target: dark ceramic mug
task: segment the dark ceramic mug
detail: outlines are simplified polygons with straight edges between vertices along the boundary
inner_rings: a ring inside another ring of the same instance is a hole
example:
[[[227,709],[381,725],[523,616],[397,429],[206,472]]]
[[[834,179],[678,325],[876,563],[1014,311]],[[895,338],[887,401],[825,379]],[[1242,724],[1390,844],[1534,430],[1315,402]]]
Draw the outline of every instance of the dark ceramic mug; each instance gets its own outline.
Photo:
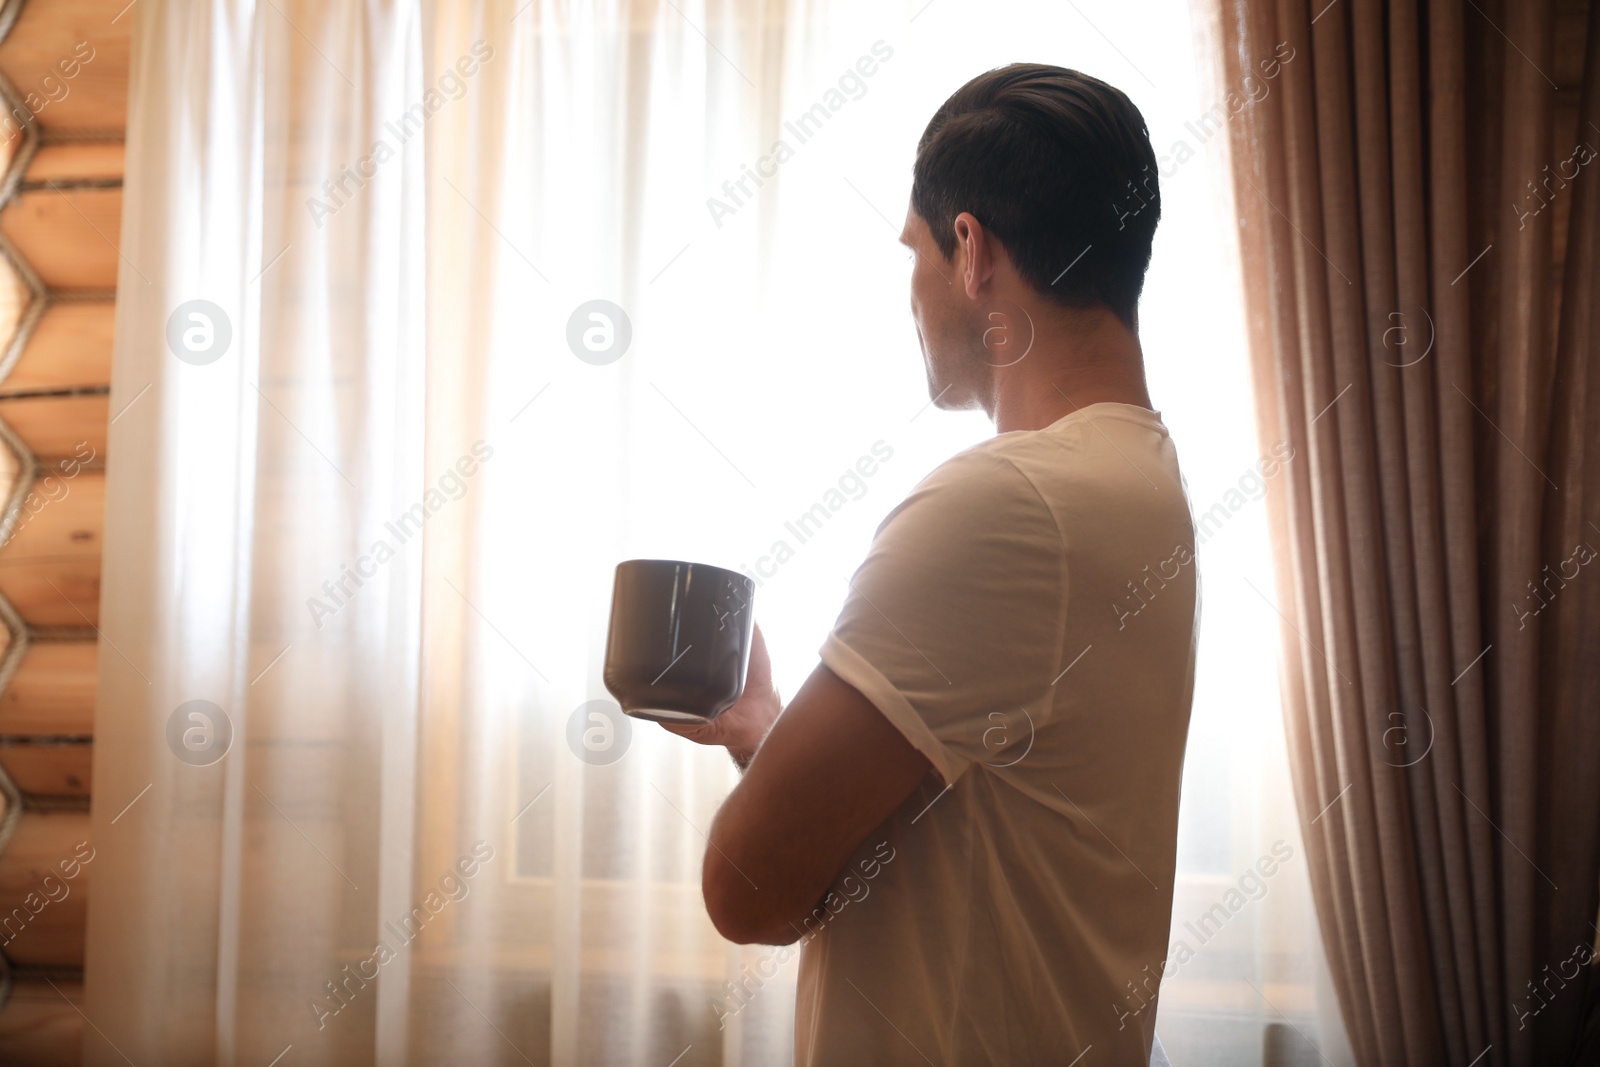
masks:
[[[638,718],[677,723],[704,723],[713,720],[738,700],[745,684],[753,635],[754,580],[737,572],[706,564],[673,560],[635,559],[617,564],[603,678],[604,684],[627,714]]]

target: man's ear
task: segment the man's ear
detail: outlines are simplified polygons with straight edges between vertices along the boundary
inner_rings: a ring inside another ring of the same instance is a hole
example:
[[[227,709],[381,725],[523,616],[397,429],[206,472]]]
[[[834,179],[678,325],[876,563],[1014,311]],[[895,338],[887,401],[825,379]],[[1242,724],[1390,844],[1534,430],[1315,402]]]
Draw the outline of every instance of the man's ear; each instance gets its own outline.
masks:
[[[953,226],[957,241],[957,249],[961,258],[958,266],[960,283],[969,299],[976,299],[983,286],[989,279],[994,269],[994,259],[989,244],[992,236],[970,212],[962,212],[956,216]]]

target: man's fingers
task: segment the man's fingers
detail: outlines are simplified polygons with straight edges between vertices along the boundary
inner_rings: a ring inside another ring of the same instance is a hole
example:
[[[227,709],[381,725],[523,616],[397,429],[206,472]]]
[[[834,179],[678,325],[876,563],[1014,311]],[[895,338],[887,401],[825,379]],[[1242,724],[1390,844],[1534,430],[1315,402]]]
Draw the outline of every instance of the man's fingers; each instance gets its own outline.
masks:
[[[720,743],[712,738],[716,727],[709,724],[701,725],[660,723],[665,730],[703,744],[713,744]]]

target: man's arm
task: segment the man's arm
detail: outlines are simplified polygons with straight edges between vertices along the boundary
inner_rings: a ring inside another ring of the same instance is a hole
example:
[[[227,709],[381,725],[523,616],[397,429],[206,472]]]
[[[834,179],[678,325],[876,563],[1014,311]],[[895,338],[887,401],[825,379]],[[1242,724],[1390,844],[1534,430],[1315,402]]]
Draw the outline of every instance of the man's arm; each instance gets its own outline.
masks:
[[[908,798],[932,769],[928,760],[858,691],[820,663],[773,725],[738,784],[714,818],[703,868],[703,891],[709,915],[721,935],[737,943],[788,944],[801,937],[802,925],[864,838]]]

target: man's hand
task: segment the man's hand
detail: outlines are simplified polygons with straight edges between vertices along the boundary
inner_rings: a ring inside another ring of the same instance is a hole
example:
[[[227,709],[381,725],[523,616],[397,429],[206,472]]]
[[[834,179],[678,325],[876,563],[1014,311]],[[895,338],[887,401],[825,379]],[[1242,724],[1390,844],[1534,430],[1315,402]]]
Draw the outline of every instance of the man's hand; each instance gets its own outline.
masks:
[[[755,624],[745,687],[738,701],[709,724],[661,724],[668,730],[701,744],[725,747],[741,770],[746,768],[782,710],[782,702],[773,686],[770,659],[760,627]]]

